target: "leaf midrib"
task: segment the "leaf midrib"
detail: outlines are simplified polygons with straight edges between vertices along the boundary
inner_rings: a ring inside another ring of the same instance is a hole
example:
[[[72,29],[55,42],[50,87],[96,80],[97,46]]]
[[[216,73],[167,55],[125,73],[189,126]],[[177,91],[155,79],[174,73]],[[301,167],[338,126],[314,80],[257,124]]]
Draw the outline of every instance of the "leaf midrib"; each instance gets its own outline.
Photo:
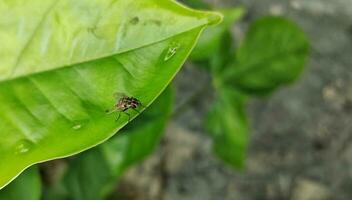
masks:
[[[131,49],[119,50],[104,55],[104,54],[94,57],[86,58],[85,60],[69,63],[59,66],[55,66],[47,70],[35,71],[34,72],[21,75],[14,76],[14,75],[19,67],[19,64],[25,54],[26,51],[32,42],[39,30],[40,30],[45,19],[58,4],[61,0],[57,0],[50,6],[48,8],[42,16],[39,22],[34,29],[29,38],[25,43],[19,53],[12,67],[10,75],[6,78],[2,80],[0,78],[0,84],[3,82],[11,81],[16,79],[33,75],[56,70],[74,65],[82,64],[88,62],[94,61],[116,55],[126,53],[131,51],[140,49],[150,45],[164,41],[183,33],[190,31],[198,27],[203,27],[211,23],[207,20],[202,23],[177,32],[173,35],[156,40],[152,42],[146,43],[137,47],[132,47]],[[35,68],[41,68],[39,65]],[[102,18],[103,14],[99,16]],[[120,27],[120,29],[124,27]],[[99,21],[99,19],[96,20]]]

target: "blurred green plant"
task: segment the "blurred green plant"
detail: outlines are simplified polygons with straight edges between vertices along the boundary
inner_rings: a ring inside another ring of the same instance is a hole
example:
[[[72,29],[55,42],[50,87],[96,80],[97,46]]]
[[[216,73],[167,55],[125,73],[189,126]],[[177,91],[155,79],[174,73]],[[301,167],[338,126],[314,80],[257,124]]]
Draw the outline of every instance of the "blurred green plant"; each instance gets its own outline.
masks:
[[[207,123],[207,128],[210,135],[213,139],[213,148],[216,155],[227,163],[236,168],[242,168],[244,165],[246,151],[249,139],[249,125],[246,113],[246,105],[250,98],[254,96],[262,97],[270,95],[279,88],[293,82],[298,79],[303,70],[309,54],[309,43],[303,31],[294,23],[282,17],[274,17],[270,16],[261,18],[252,23],[244,39],[240,44],[238,48],[235,45],[235,40],[231,31],[231,27],[241,18],[244,13],[244,8],[234,8],[220,11],[224,16],[223,22],[219,25],[206,30],[199,40],[190,58],[198,66],[206,69],[212,74],[213,80],[213,85],[216,95],[216,100],[208,115]]]
[[[40,177],[38,169],[35,165],[24,172],[15,180],[5,188],[0,191],[0,199],[3,200],[38,200],[41,198],[42,186]]]

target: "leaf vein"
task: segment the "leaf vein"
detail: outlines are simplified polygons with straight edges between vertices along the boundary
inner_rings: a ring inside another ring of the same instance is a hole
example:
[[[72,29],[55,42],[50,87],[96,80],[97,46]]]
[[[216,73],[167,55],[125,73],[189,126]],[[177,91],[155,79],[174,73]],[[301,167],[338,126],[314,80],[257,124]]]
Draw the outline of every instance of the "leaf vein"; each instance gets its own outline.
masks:
[[[59,0],[55,1],[54,1],[50,7],[46,10],[41,19],[37,25],[34,29],[31,35],[28,40],[27,40],[22,48],[19,53],[12,68],[13,68],[11,72],[11,77],[15,74],[19,66],[19,64],[25,52],[26,51],[33,40],[35,35],[36,35],[38,31],[42,26],[43,23],[50,12],[54,7],[58,4]]]

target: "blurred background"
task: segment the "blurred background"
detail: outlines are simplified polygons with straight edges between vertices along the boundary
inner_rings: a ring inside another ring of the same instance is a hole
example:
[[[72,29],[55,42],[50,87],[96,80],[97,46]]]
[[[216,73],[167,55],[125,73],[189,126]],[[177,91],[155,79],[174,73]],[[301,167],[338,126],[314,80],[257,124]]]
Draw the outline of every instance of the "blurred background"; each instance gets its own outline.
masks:
[[[168,124],[166,133],[156,152],[141,163],[129,169],[120,182],[115,194],[126,199],[137,199],[150,200],[155,199],[212,200],[219,199],[223,200],[280,199],[305,200],[336,199],[352,199],[352,73],[350,68],[352,63],[352,0],[346,0],[219,0],[206,2],[217,8],[224,8],[242,6],[247,10],[245,16],[230,30],[239,40],[244,36],[249,24],[260,17],[270,15],[279,15],[291,19],[303,29],[309,39],[311,47],[309,60],[302,75],[294,84],[282,88],[266,98],[251,98],[246,111],[250,122],[250,138],[244,168],[236,170],[228,166],[213,155],[211,148],[212,141],[204,132],[206,113],[215,97],[209,85],[210,74],[188,62],[173,82],[176,89],[175,109],[177,113]]]

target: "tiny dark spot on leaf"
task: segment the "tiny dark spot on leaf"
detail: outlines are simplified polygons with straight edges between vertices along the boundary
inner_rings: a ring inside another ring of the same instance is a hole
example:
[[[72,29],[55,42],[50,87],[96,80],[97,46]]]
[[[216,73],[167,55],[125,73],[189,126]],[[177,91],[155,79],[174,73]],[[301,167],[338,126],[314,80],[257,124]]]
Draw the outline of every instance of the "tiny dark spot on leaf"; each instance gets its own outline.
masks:
[[[160,25],[162,24],[160,20],[151,20],[152,23],[158,26],[162,26]]]
[[[95,37],[99,38],[96,33],[95,30],[96,32],[97,27],[95,26],[91,26],[93,27],[87,27],[87,32],[95,36]]]
[[[135,25],[139,23],[139,17],[135,17],[131,19],[130,22],[132,25]]]
[[[87,27],[87,32],[94,34],[94,32],[96,29],[96,27],[94,26],[92,27]]]
[[[146,21],[142,24],[145,25],[150,24],[160,26],[162,25],[162,22],[159,20],[149,20],[147,21]]]

